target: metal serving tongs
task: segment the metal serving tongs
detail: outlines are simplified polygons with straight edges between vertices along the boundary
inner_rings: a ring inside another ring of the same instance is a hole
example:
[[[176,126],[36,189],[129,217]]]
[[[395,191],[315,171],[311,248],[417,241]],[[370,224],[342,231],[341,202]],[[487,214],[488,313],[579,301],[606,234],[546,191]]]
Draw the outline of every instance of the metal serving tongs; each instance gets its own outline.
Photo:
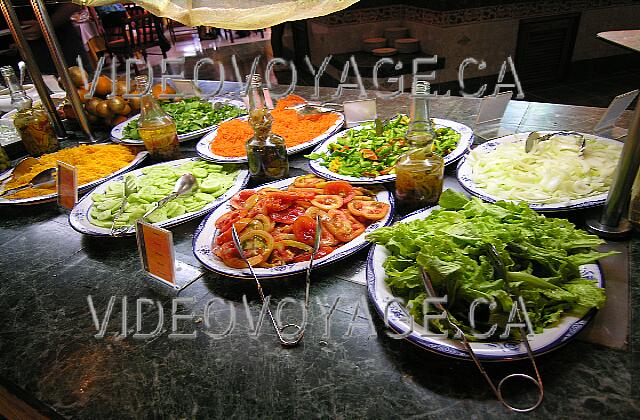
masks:
[[[297,111],[301,115],[305,116],[312,115],[316,115],[324,113],[334,112],[339,109],[341,109],[343,105],[336,103],[326,102],[322,103],[316,102],[307,102],[284,108]]]
[[[498,401],[511,411],[524,413],[535,410],[543,401],[544,391],[542,380],[529,343],[526,337],[526,332],[524,328],[520,326],[520,332],[521,338],[525,345],[527,351],[528,357],[531,361],[535,371],[537,379],[529,375],[521,373],[516,373],[508,375],[501,379],[497,387],[487,373],[475,353],[461,328],[456,325],[450,314],[440,303],[434,302],[434,306],[445,314],[447,322],[456,332],[456,336],[459,336],[466,350],[492,390]],[[539,391],[538,399],[531,407],[519,408],[513,406],[506,402],[502,395],[503,385],[509,380],[515,378],[527,379],[535,384]],[[506,274],[506,269],[503,264],[495,247],[490,244],[489,251],[489,257],[490,261],[494,267],[494,273],[496,273],[496,278],[503,278],[508,292],[511,294]],[[420,267],[421,275],[427,294],[431,297],[437,297],[430,279],[425,269]],[[517,311],[518,320],[521,321],[519,311]]]
[[[555,136],[577,136],[580,142],[580,146],[578,154],[581,158],[584,154],[586,146],[586,140],[583,134],[577,132],[571,131],[562,131],[545,134],[544,135],[537,131],[532,131],[527,137],[525,144],[525,152],[530,153],[535,146],[539,143],[550,139]]]
[[[296,324],[286,324],[281,327],[277,325],[276,321],[269,307],[267,307],[267,312],[274,328],[281,346],[286,347],[293,347],[299,344],[304,335],[304,328]],[[306,273],[305,308],[305,314],[308,309],[310,282],[310,278],[314,259],[319,249],[321,237],[321,230],[319,217],[315,217],[317,222],[315,231],[314,246]],[[247,265],[252,276],[256,284],[262,303],[266,300],[260,281],[259,281],[251,264],[245,254],[236,229],[232,224],[232,237],[234,245],[243,260]],[[292,328],[296,328],[296,334],[294,339],[288,340],[283,337],[283,331]]]

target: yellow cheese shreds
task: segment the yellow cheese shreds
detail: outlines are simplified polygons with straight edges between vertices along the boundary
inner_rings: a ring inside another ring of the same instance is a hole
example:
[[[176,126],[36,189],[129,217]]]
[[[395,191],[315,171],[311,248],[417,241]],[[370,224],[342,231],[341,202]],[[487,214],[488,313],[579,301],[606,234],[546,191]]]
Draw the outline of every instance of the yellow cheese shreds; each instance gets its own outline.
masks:
[[[18,179],[14,179],[5,185],[6,189],[19,187],[28,183],[39,173],[46,169],[55,167],[58,160],[77,167],[78,173],[78,185],[81,186],[104,177],[128,165],[135,157],[135,152],[125,145],[108,145],[82,145],[61,150],[54,153],[46,154],[38,158],[39,163],[33,166],[30,171]],[[10,199],[27,198],[56,193],[56,187],[49,188],[27,189],[6,197]]]

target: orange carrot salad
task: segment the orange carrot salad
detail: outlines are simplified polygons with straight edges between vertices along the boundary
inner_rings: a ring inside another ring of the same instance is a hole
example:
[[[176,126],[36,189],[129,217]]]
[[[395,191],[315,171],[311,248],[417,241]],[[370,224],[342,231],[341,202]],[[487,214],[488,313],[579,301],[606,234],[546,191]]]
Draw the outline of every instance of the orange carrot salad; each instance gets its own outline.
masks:
[[[338,116],[332,113],[307,116],[301,116],[294,110],[288,110],[284,108],[306,102],[302,97],[295,95],[290,95],[278,101],[275,109],[271,111],[273,122],[272,131],[283,137],[288,148],[307,142],[319,136],[336,123]],[[239,157],[246,156],[245,142],[253,136],[253,130],[247,121],[235,119],[220,124],[216,137],[211,144],[211,151],[217,155],[228,157]]]

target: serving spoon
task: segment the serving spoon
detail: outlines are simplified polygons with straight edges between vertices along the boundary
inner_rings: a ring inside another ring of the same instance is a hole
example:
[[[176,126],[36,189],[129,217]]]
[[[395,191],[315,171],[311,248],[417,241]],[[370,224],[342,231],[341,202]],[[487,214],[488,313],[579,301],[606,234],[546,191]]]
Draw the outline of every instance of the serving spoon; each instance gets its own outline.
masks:
[[[168,203],[182,195],[189,193],[193,188],[197,186],[197,179],[190,173],[185,173],[177,180],[173,190],[170,194],[158,201],[155,206],[150,209],[138,219],[144,221],[148,216]],[[133,226],[126,226],[113,230],[112,236],[118,236],[129,232]]]
[[[54,176],[56,172],[57,168],[49,168],[39,173],[26,185],[19,187],[3,191],[0,196],[12,195],[18,192],[23,190],[32,188],[51,187],[56,185],[56,182]]]
[[[336,110],[328,107],[331,106],[335,108],[339,108],[343,105],[336,103],[332,103],[328,102],[324,103],[316,103],[306,102],[306,103],[294,105],[284,109],[294,110],[303,116],[317,115],[332,112]]]

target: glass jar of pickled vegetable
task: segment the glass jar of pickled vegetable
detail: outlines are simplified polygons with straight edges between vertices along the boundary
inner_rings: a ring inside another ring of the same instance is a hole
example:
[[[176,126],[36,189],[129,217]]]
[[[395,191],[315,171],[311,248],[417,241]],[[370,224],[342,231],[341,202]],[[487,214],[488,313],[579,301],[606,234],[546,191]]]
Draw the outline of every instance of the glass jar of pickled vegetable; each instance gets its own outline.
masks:
[[[261,79],[259,75],[254,75],[252,79],[246,81],[250,83],[249,96],[249,114],[248,121],[254,132],[253,137],[246,142],[246,149],[249,169],[251,176],[259,180],[267,181],[287,177],[289,172],[288,158],[284,139],[271,131],[272,125],[272,117],[265,103],[264,93],[260,88]]]
[[[410,120],[405,138],[411,148],[398,158],[396,166],[396,196],[399,208],[405,211],[411,211],[437,204],[443,188],[444,172],[444,159],[433,152],[433,145],[436,135],[429,117],[427,94],[429,90],[429,82],[419,81],[416,86],[411,105]]]
[[[19,111],[15,114],[14,121],[14,125],[20,136],[25,148],[29,154],[36,157],[46,153],[55,152],[59,147],[59,142],[46,112],[40,107],[34,107],[32,99],[26,94],[23,88],[18,81],[13,68],[9,66],[0,67],[0,72],[9,88],[11,97],[11,104]]]
[[[10,159],[8,155],[2,146],[0,146],[0,172],[4,171],[10,167],[11,163]]]
[[[138,92],[142,93],[140,116],[137,123],[138,127],[138,132],[147,150],[153,159],[161,161],[177,159],[181,157],[179,146],[179,142],[176,125],[172,117],[165,112],[152,94],[149,88],[149,82],[146,76],[137,76],[136,80]]]

